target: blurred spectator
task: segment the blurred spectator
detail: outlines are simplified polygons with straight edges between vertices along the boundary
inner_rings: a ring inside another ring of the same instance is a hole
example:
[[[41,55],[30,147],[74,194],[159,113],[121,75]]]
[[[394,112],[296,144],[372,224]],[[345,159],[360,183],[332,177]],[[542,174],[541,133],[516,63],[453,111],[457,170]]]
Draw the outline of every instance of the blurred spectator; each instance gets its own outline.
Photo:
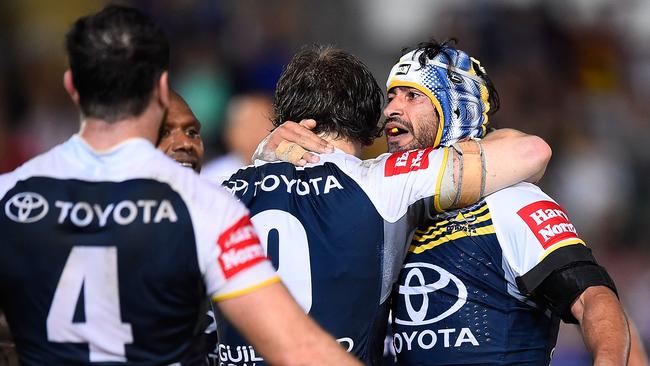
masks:
[[[243,166],[251,164],[251,158],[258,144],[273,128],[271,121],[272,109],[272,100],[269,95],[261,94],[245,94],[232,98],[229,104],[223,133],[229,152],[205,164],[202,172],[203,176],[209,177],[229,176]]]
[[[597,255],[608,266],[644,340],[650,346],[650,318],[648,284],[650,277],[650,173],[650,0],[506,0],[484,1],[455,0],[395,2],[391,1],[245,0],[204,1],[196,0],[122,0],[141,8],[162,22],[172,41],[172,81],[201,121],[208,156],[233,150],[216,164],[230,165],[222,173],[248,163],[254,146],[270,127],[268,98],[250,94],[252,89],[270,92],[286,59],[306,42],[332,42],[361,57],[370,66],[380,84],[385,82],[389,66],[399,57],[398,48],[432,35],[439,39],[457,37],[461,48],[466,49],[487,65],[502,98],[498,124],[537,134],[549,141],[555,153],[541,186],[559,198]],[[63,140],[79,121],[60,83],[64,64],[62,34],[77,16],[100,8],[105,1],[70,0],[63,3],[40,0],[8,0],[0,2],[0,173],[6,171]],[[581,342],[568,342],[566,337],[578,337],[572,331],[562,332],[554,365],[586,365]],[[385,151],[385,146],[377,145],[374,151]]]

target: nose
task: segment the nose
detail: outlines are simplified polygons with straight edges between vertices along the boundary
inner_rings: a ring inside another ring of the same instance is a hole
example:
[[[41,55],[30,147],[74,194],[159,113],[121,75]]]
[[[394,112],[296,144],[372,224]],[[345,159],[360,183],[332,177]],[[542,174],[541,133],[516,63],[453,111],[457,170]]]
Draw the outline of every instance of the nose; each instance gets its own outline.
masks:
[[[392,98],[392,100],[388,103],[384,109],[384,113],[385,117],[398,117],[403,115],[403,107],[404,103],[403,98],[399,96],[401,95],[396,95],[396,96]]]
[[[171,147],[173,151],[191,151],[193,146],[189,137],[182,131],[175,131],[173,134],[172,146]]]

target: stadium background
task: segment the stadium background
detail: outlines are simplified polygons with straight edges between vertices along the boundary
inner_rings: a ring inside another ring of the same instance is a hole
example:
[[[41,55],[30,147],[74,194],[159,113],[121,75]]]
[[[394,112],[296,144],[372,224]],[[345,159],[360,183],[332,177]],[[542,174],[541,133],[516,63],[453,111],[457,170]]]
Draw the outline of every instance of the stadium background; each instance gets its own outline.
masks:
[[[226,1],[151,0],[126,2],[144,10],[164,25],[172,44],[171,84],[186,98],[203,124],[208,158],[225,153],[222,134],[225,108],[233,96],[252,92],[271,93],[283,65],[302,44],[314,42],[335,44],[363,58],[382,85],[390,68],[403,48],[433,36],[440,40],[455,36],[460,47],[483,62],[501,95],[501,110],[490,120],[499,126],[516,128],[544,137],[555,151],[541,186],[565,207],[578,230],[616,280],[623,303],[638,326],[647,348],[650,340],[650,188],[650,0],[410,0],[406,2],[386,0],[320,1],[316,0]],[[43,1],[31,0],[4,0],[0,2],[0,172],[9,171],[27,159],[67,139],[78,127],[78,117],[61,84],[65,63],[62,38],[70,24],[81,15],[100,9],[106,2],[93,0]],[[589,364],[581,339],[575,327],[564,327],[561,332],[554,365]],[[368,155],[386,150],[382,140]]]

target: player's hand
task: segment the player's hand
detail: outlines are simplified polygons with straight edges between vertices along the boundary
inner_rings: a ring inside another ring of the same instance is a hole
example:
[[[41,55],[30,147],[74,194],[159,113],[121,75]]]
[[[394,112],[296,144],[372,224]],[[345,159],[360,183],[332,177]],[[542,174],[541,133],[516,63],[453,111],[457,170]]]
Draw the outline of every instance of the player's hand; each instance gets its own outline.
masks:
[[[334,151],[333,146],[323,139],[315,134],[311,131],[316,125],[316,121],[312,119],[307,119],[297,123],[292,121],[288,121],[279,126],[259,144],[253,156],[253,160],[275,161],[280,160],[289,162],[297,166],[303,166],[308,163],[315,163],[319,161],[319,157],[315,153],[330,153]]]

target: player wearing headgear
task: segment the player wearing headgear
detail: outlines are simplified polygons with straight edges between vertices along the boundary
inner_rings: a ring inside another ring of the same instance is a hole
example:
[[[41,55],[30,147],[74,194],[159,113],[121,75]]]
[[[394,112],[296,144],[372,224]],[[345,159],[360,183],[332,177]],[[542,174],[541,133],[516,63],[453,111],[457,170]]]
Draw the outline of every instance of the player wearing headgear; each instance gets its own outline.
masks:
[[[435,109],[439,122],[433,136],[413,136],[413,142],[405,145],[399,144],[400,140],[389,138],[399,134],[400,128],[390,125],[395,118],[390,111],[386,112],[389,151],[410,149],[426,138],[432,137],[425,142],[429,146],[433,140],[433,147],[448,146],[463,139],[485,137],[489,114],[494,113],[498,108],[498,94],[491,92],[494,88],[479,62],[462,51],[450,48],[445,52],[439,52],[446,46],[430,46],[417,52],[413,51],[405,54],[391,70],[386,85],[389,98],[400,91],[416,90],[428,97]]]
[[[457,196],[465,197],[453,177],[455,168],[462,165],[463,159],[451,148],[434,150],[430,148],[383,155],[375,159],[363,161],[358,158],[364,146],[369,145],[379,135],[382,92],[366,66],[355,57],[343,51],[326,47],[312,47],[304,49],[294,56],[279,80],[275,94],[273,123],[278,127],[283,121],[313,118],[319,121],[313,130],[338,149],[334,153],[321,155],[320,162],[300,167],[281,162],[269,163],[261,161],[234,174],[225,184],[251,210],[252,220],[260,232],[262,243],[280,275],[305,311],[337,338],[344,347],[368,364],[379,364],[382,355],[389,296],[414,228],[432,213],[452,207]],[[219,342],[212,356],[222,365],[263,365],[262,361],[251,347],[218,314],[216,323]],[[490,192],[528,177],[542,165],[541,159],[525,160],[518,156],[525,168],[516,173],[516,177],[479,179],[466,183],[467,191],[480,192],[485,182],[485,191]],[[480,178],[484,169],[479,154],[478,165],[464,167]],[[492,165],[493,142],[485,142],[488,170]],[[279,153],[289,156],[296,152],[279,147]]]
[[[606,270],[597,263],[590,250],[579,237],[566,212],[554,201],[533,184],[521,183],[489,195],[470,207],[442,214],[431,224],[416,231],[393,295],[393,318],[394,344],[399,365],[463,365],[472,364],[503,365],[507,364],[546,365],[550,363],[560,320],[580,324],[586,344],[597,364],[625,365],[629,349],[629,333],[626,319],[616,295],[616,289]],[[390,123],[418,126],[426,122],[435,133],[433,141],[442,146],[456,146],[460,140],[483,137],[488,121],[487,112],[495,110],[496,92],[483,69],[477,61],[448,43],[434,42],[421,43],[416,49],[404,55],[393,67],[387,81],[389,100],[384,112]],[[397,136],[388,144],[392,150],[427,147],[421,140]],[[407,92],[425,95],[428,114],[406,97]],[[462,180],[473,179],[464,172]]]
[[[121,6],[109,6],[99,12],[77,20],[67,35],[66,46],[71,68],[64,74],[64,87],[80,109],[82,121],[79,133],[60,145],[7,174],[0,176],[0,228],[4,236],[0,246],[0,306],[5,312],[23,365],[196,365],[203,361],[192,358],[192,341],[201,331],[197,326],[206,294],[216,300],[222,312],[275,364],[355,365],[359,364],[302,312],[278,279],[265,255],[249,219],[248,211],[227,192],[200,180],[194,172],[180,167],[153,146],[170,100],[167,79],[169,45],[161,29],[139,11]]]

